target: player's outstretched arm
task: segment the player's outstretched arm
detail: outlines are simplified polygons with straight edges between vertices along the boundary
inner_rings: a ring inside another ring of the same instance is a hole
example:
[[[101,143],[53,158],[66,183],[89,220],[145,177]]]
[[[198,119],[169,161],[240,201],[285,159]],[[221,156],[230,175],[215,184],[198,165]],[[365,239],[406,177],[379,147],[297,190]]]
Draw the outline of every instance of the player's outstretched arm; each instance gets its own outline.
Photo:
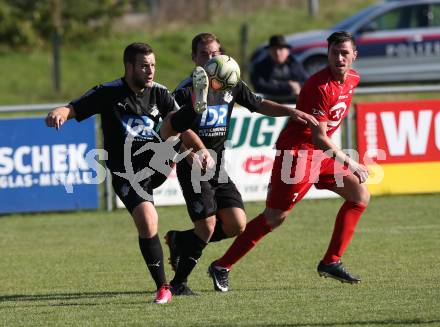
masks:
[[[289,116],[295,121],[299,123],[304,125],[309,124],[314,126],[318,126],[318,122],[315,117],[302,111],[268,100],[264,99],[261,103],[257,111],[258,112],[264,115],[275,117]]]
[[[364,183],[367,179],[369,175],[369,172],[367,167],[357,162],[350,157],[337,147],[327,135],[326,133],[327,129],[327,122],[320,122],[318,126],[312,126],[312,140],[315,145],[320,149],[325,152],[330,156],[334,158],[340,163],[348,167],[349,170],[358,178],[360,183]]]
[[[58,107],[50,111],[46,117],[45,122],[48,127],[54,127],[58,130],[64,123],[67,120],[75,117],[75,112],[73,107],[69,104],[69,105]]]

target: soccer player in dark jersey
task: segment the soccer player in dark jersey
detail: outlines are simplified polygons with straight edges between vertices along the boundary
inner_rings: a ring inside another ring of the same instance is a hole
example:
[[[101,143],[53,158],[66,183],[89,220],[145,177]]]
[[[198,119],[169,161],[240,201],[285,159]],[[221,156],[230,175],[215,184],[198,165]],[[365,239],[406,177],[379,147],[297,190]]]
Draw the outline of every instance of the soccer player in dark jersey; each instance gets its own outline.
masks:
[[[72,101],[67,105],[53,109],[46,117],[47,126],[59,129],[65,121],[72,118],[81,121],[95,114],[100,114],[105,149],[108,156],[106,164],[111,172],[113,188],[132,216],[138,232],[140,250],[157,287],[155,303],[163,304],[171,301],[172,295],[165,276],[161,243],[158,237],[158,218],[153,199],[153,189],[164,176],[168,174],[167,168],[172,159],[176,160],[173,146],[177,143],[176,139],[168,138],[188,129],[197,115],[192,106],[182,106],[180,110],[167,88],[154,82],[155,68],[155,55],[151,47],[144,43],[133,43],[126,47],[123,58],[125,70],[124,76],[113,81],[99,85],[91,89],[82,96]],[[190,143],[189,146],[204,146],[196,144],[199,140],[196,135],[194,143]],[[187,142],[191,140],[191,132],[187,132]],[[158,127],[162,119],[162,126]]]
[[[312,185],[330,190],[340,195],[345,201],[337,215],[332,237],[328,248],[317,269],[320,276],[335,278],[342,282],[357,283],[361,280],[349,273],[342,264],[340,260],[352,237],[357,223],[369,202],[370,195],[364,183],[369,175],[367,168],[349,157],[332,142],[330,138],[347,114],[355,88],[359,82],[359,76],[351,67],[357,55],[354,39],[350,33],[342,31],[331,34],[328,39],[328,66],[308,79],[301,90],[296,108],[314,116],[319,122],[319,126],[303,126],[291,119],[280,135],[276,143],[277,155],[274,164],[267,197],[265,210],[247,224],[244,233],[238,236],[231,246],[222,257],[211,264],[209,270],[213,279],[215,290],[224,292],[228,290],[228,273],[232,266],[252,249],[258,241],[282,223],[293,208],[304,196]]]
[[[300,125],[309,123],[317,124],[317,120],[308,114],[274,102],[263,99],[252,92],[244,82],[239,81],[237,85],[228,91],[215,91],[210,87],[207,95],[208,109],[195,122],[192,129],[200,138],[208,150],[215,152],[216,162],[215,171],[209,180],[203,179],[194,181],[191,170],[192,166],[185,159],[177,163],[177,174],[187,206],[188,213],[194,224],[194,229],[183,231],[169,231],[166,235],[166,241],[170,249],[170,262],[176,273],[171,283],[173,295],[189,295],[194,294],[187,285],[187,278],[195,266],[208,242],[214,242],[240,234],[245,227],[246,219],[243,202],[240,193],[224,169],[222,162],[232,112],[235,102],[252,111],[271,116],[289,116]],[[194,37],[192,44],[192,58],[196,66],[202,66],[211,58],[222,53],[220,43],[215,35],[208,33],[203,33]],[[181,82],[174,93],[178,105],[191,106],[191,87],[194,80],[190,77]],[[201,188],[197,190],[193,185],[194,182]],[[181,138],[187,137],[185,132]]]

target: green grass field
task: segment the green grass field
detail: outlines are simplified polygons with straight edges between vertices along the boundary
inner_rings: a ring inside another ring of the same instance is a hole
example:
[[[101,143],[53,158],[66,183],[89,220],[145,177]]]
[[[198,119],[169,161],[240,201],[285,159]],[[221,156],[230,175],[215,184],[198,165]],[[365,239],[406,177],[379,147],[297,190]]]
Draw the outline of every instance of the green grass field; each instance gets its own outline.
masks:
[[[161,306],[151,304],[154,285],[146,270],[138,248],[135,229],[127,212],[123,210],[112,212],[85,212],[5,216],[0,218],[0,326],[118,326],[122,325],[141,326],[440,326],[440,285],[438,276],[440,269],[440,244],[439,195],[374,197],[344,258],[345,266],[363,278],[361,285],[346,285],[333,280],[319,278],[315,269],[327,245],[336,213],[342,200],[304,200],[283,226],[267,237],[243,260],[231,272],[231,292],[223,294],[215,293],[205,271],[210,262],[225,251],[231,240],[209,245],[190,279],[190,286],[200,295],[196,297],[174,297],[172,304]],[[169,229],[182,229],[191,226],[184,207],[160,207],[159,211],[161,236]],[[254,217],[263,207],[263,203],[247,203],[248,217]],[[171,278],[171,271],[167,265],[167,275]]]

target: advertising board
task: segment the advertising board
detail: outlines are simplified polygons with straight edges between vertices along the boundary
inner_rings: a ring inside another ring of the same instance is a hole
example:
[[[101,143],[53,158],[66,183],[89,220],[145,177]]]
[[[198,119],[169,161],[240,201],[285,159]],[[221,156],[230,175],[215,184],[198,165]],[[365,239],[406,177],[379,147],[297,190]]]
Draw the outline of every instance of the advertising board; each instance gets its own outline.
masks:
[[[0,142],[0,213],[53,211],[98,208],[98,186],[96,182],[98,166],[92,155],[96,147],[95,126],[95,119],[91,118],[79,124],[75,121],[67,121],[59,131],[45,126],[44,118],[31,118],[0,119],[0,128],[2,135]]]

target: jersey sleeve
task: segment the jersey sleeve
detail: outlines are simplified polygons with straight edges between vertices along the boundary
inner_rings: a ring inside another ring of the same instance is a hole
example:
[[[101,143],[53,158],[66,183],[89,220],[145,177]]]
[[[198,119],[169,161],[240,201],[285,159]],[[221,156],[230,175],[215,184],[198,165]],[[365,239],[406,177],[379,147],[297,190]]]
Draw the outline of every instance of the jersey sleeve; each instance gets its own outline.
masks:
[[[261,102],[263,101],[262,97],[259,96],[251,91],[247,85],[242,81],[240,80],[236,86],[234,87],[232,91],[236,102],[250,111],[253,112],[257,111],[260,106]]]
[[[105,106],[106,98],[105,91],[101,84],[92,88],[79,98],[72,100],[69,104],[73,106],[75,113],[75,119],[79,122],[101,112],[103,107]]]
[[[179,106],[175,99],[169,91],[168,89],[161,89],[161,93],[160,97],[161,97],[160,101],[161,105],[160,111],[164,117],[170,112],[179,110]]]
[[[306,83],[300,93],[300,99],[298,99],[298,109],[299,109],[314,116],[319,122],[324,122],[329,120],[328,112],[330,107],[329,96],[324,87],[317,86],[312,83]]]

